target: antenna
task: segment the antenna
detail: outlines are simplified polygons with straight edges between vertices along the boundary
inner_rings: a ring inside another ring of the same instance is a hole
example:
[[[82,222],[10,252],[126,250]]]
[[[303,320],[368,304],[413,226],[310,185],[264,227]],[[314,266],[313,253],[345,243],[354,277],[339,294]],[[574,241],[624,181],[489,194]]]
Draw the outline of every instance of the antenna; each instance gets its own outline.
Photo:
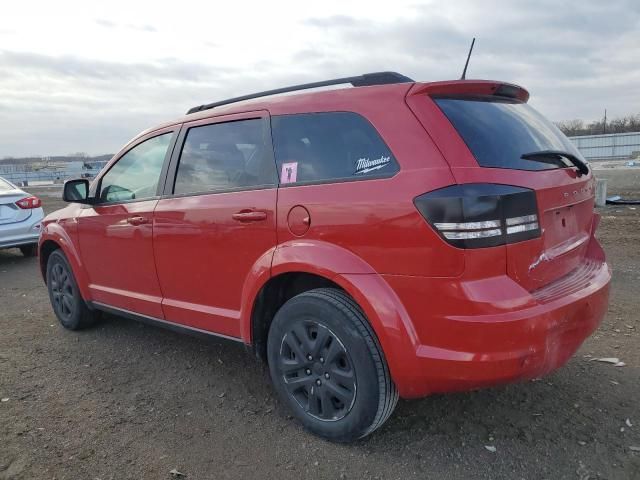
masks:
[[[471,44],[466,61],[463,72],[461,78],[461,80],[464,80],[466,77],[466,73],[470,58],[475,42],[475,37],[474,37]]]

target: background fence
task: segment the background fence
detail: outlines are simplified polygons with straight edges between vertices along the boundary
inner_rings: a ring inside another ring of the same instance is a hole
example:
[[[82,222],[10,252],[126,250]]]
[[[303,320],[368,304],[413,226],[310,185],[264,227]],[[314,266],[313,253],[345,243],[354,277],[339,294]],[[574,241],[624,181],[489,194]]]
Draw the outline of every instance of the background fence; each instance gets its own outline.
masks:
[[[0,176],[19,186],[60,182],[70,178],[76,178],[80,177],[91,178],[98,174],[107,162],[99,161],[90,163],[78,161],[43,166],[36,164],[6,164],[0,165]]]
[[[51,164],[6,164],[0,165],[0,176],[18,185],[45,183],[61,182],[69,178],[85,177],[91,178],[98,174],[107,162],[101,161],[84,162],[80,161]],[[634,152],[640,152],[640,132],[626,133],[569,137],[587,160],[617,160],[631,158]]]
[[[640,152],[640,131],[633,133],[625,133],[583,136],[569,137],[587,160],[604,159],[626,159],[631,157],[633,152]]]

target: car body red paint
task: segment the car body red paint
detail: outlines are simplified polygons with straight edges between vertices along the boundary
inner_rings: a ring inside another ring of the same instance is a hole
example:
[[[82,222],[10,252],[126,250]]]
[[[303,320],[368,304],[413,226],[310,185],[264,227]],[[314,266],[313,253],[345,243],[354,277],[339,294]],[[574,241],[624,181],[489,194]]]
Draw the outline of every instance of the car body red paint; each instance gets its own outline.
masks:
[[[121,156],[143,140],[168,131],[174,136],[166,164],[175,160],[188,127],[244,119],[316,112],[356,112],[368,120],[391,150],[400,167],[393,177],[341,182],[328,182],[196,195],[174,195],[166,186],[161,195],[145,201],[103,205],[74,204],[45,218],[40,246],[53,241],[66,253],[84,300],[253,343],[251,316],[260,290],[269,280],[287,273],[304,272],[328,279],[346,291],[361,306],[381,344],[394,381],[402,397],[411,398],[433,393],[469,389],[540,376],[562,366],[599,324],[607,309],[610,271],[595,235],[598,217],[593,212],[593,175],[578,175],[572,168],[532,171],[482,167],[432,97],[438,95],[493,96],[503,83],[468,80],[430,83],[408,83],[335,90],[253,100],[199,112],[142,133],[118,153],[102,172],[107,172]],[[463,249],[450,246],[425,220],[412,201],[418,196],[453,184],[490,183],[524,187],[535,191],[542,236],[525,241],[487,248]],[[174,185],[170,165],[163,170],[162,184]],[[526,102],[529,95],[524,89],[514,86],[516,100]],[[95,193],[101,177],[90,188]]]

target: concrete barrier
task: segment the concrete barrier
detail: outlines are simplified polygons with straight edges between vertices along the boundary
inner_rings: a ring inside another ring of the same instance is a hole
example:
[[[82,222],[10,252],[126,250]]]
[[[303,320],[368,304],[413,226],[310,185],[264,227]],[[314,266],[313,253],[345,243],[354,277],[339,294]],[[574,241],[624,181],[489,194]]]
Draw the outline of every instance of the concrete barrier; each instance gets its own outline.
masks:
[[[606,179],[596,179],[595,203],[597,206],[601,207],[606,205],[607,188]]]

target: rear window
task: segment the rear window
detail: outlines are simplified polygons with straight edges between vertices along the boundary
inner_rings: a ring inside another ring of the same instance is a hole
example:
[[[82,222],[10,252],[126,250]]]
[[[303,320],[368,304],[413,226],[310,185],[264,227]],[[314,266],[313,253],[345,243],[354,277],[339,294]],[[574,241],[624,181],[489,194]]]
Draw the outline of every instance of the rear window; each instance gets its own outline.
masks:
[[[272,117],[272,132],[280,184],[305,183],[356,180],[363,178],[393,176],[398,170],[398,165],[390,150],[373,127],[364,117],[351,112],[316,113],[284,115]]]
[[[3,179],[1,177],[0,180],[0,193],[2,192],[6,192],[10,191],[14,189],[14,187]]]
[[[475,157],[480,166],[524,170],[542,170],[560,168],[556,165],[521,158],[522,154],[550,150],[555,150],[568,152],[582,158],[580,154],[568,138],[552,123],[526,103],[504,99],[471,97],[473,98],[433,98],[461,136]]]

